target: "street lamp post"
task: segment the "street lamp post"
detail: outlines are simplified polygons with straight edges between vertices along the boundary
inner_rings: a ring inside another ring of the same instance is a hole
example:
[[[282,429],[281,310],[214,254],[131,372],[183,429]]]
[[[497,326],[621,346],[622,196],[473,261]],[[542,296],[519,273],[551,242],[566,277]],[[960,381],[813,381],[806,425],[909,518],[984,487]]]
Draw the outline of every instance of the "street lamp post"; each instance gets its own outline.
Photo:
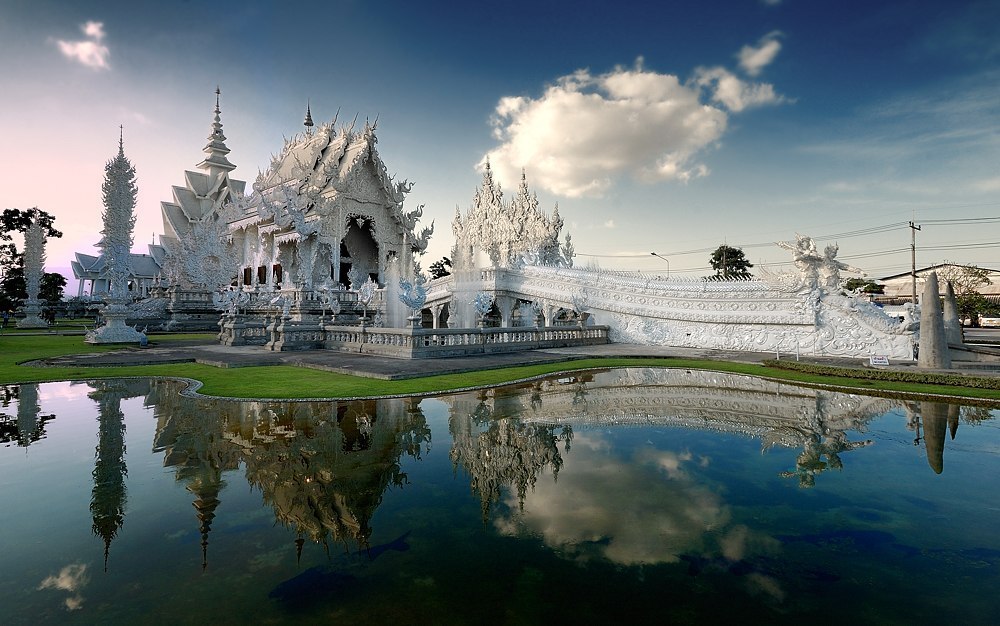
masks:
[[[650,254],[666,262],[667,264],[667,278],[669,278],[670,268],[669,260],[655,252],[651,252]]]

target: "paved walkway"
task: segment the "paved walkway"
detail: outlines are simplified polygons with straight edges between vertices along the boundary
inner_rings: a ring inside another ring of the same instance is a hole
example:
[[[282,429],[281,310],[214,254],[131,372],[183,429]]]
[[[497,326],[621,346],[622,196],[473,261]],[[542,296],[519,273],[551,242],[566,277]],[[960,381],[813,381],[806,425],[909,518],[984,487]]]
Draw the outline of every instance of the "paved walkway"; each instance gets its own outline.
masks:
[[[35,362],[39,366],[73,366],[106,367],[194,362],[219,367],[232,368],[282,365],[292,365],[366,377],[390,380],[516,366],[561,362],[587,358],[614,357],[657,358],[694,358],[753,363],[775,358],[775,353],[748,352],[624,344],[612,344],[528,351],[513,353],[412,360],[320,350],[283,352],[271,352],[257,346],[233,347],[222,346],[209,339],[158,344],[154,335],[149,348],[128,347],[109,352],[63,356]],[[802,361],[845,366],[858,366],[865,363],[860,359],[809,357]],[[913,363],[897,363],[892,368],[908,369],[913,367]],[[998,376],[1000,372],[980,372],[975,375]],[[793,355],[782,354],[782,359],[794,359]]]

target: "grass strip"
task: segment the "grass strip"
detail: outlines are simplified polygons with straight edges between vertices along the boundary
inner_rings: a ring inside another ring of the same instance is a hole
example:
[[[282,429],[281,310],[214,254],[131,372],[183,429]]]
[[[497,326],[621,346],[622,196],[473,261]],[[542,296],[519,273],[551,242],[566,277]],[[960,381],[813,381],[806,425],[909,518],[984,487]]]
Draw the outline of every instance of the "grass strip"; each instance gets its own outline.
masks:
[[[228,369],[193,363],[114,367],[30,367],[19,364],[26,361],[68,355],[110,351],[121,347],[84,344],[79,337],[37,335],[33,336],[3,335],[0,339],[0,384],[145,376],[194,378],[203,384],[199,392],[208,395],[248,399],[263,398],[297,399],[314,398],[341,398],[436,394],[462,389],[500,385],[523,379],[595,368],[636,367],[659,367],[707,370],[750,375],[801,385],[842,388],[875,395],[915,394],[925,396],[946,395],[1000,403],[1000,389],[986,389],[963,385],[864,379],[859,376],[869,370],[823,366],[823,372],[800,371],[786,368],[786,362],[761,364],[700,359],[624,357],[588,358],[565,362],[501,368],[388,381],[285,365]],[[161,345],[211,337],[205,334],[155,336],[155,341]],[[975,377],[960,377],[966,380],[983,380]]]
[[[1000,378],[990,377],[980,377],[958,372],[950,373],[930,372],[922,370],[910,370],[880,369],[834,366],[814,363],[770,360],[766,360],[762,363],[767,366],[807,373],[828,376],[848,376],[854,379],[903,382],[934,385],[965,387],[1000,390]]]

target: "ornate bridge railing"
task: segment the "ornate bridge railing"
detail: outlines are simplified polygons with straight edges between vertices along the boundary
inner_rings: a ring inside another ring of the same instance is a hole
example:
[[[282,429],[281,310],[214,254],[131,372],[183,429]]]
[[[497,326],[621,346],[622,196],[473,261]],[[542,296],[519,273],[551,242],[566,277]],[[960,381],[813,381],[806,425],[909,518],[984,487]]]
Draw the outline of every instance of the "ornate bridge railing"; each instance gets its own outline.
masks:
[[[603,344],[608,343],[608,328],[603,326],[524,328],[438,329],[413,329],[342,327],[327,326],[323,330],[324,336],[323,347],[331,350],[379,355],[400,358],[441,358],[459,356],[513,352],[535,349]]]

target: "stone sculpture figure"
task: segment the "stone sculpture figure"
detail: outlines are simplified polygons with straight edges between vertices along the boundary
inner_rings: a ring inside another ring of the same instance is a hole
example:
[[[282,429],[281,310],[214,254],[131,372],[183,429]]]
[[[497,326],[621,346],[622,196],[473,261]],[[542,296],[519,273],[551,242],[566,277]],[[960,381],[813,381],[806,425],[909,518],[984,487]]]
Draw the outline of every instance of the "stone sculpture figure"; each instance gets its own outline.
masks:
[[[801,288],[806,289],[812,289],[818,285],[820,268],[825,263],[825,258],[819,254],[814,240],[807,236],[797,234],[795,243],[785,242],[775,242],[778,246],[792,252],[793,258],[793,263],[800,274],[801,280]]]
[[[843,270],[864,275],[863,270],[845,263],[841,262],[836,259],[839,249],[837,244],[827,245],[824,251],[823,260],[819,270],[823,285],[827,289],[830,294],[840,288],[841,280],[840,272]]]

